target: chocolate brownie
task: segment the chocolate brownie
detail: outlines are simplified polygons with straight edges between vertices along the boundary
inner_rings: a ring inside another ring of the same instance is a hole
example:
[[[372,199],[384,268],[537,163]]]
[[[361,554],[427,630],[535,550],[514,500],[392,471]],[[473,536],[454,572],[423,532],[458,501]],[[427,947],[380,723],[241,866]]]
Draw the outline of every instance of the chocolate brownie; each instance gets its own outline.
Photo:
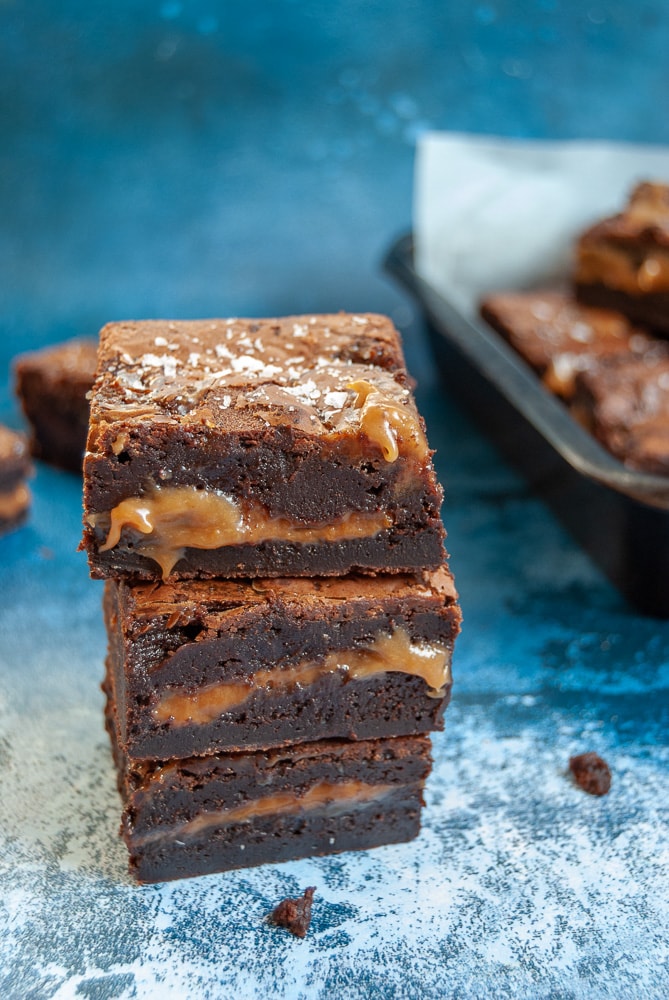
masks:
[[[258,749],[323,738],[359,739],[420,733],[443,728],[443,714],[451,692],[451,656],[461,617],[451,575],[445,566],[434,572],[413,575],[395,574],[347,578],[189,581],[178,585],[107,581],[104,606],[109,642],[107,686],[112,693],[118,718],[119,743],[130,759],[168,759],[227,750]]]
[[[115,735],[115,713],[108,710],[107,719],[117,770],[119,788],[124,804],[121,832],[130,853],[130,871],[141,882],[147,883],[200,875],[261,864],[361,849],[410,840],[419,833],[423,786],[431,767],[429,738],[421,736],[353,742],[323,741],[276,750],[225,754],[149,764],[131,764],[122,752]]]
[[[399,337],[391,322],[382,316],[337,314],[266,320],[159,321],[118,323],[105,327],[100,336],[99,373],[92,392],[91,422],[84,468],[85,540],[93,576],[173,579],[253,576],[340,575],[355,569],[401,571],[438,567],[443,559],[443,530],[439,516],[441,499],[422,422],[409,388]]]
[[[643,182],[634,189],[623,211],[597,223],[582,234],[577,245],[577,256],[574,279],[577,297],[586,304],[617,309],[632,320],[653,328],[664,335],[669,335],[669,184]]]
[[[616,357],[600,365],[598,371],[578,373],[575,406],[580,417],[603,445],[631,469],[662,475],[669,475],[669,349],[661,353],[655,352],[640,358],[628,357]]]
[[[31,450],[35,457],[70,471],[81,472],[89,419],[89,405],[87,397],[94,380],[97,352],[97,340],[80,338],[19,356],[14,363],[16,390],[26,417],[32,427]]]
[[[0,424],[0,533],[16,527],[23,521],[30,507],[31,495],[25,480],[32,474],[32,468],[25,439],[22,435]]]
[[[601,359],[624,353],[643,354],[655,347],[658,341],[641,328],[633,326],[622,314],[606,309],[592,308],[579,304],[569,293],[550,290],[531,292],[506,292],[489,295],[481,304],[481,316],[512,345],[539,375],[550,390],[568,401],[574,396],[576,374],[581,371],[596,370]]]

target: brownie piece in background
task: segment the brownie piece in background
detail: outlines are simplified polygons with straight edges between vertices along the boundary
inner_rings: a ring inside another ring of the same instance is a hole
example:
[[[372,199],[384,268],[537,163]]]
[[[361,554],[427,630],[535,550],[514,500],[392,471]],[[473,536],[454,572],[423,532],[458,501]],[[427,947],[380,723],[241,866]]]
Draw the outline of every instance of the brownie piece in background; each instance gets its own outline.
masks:
[[[645,182],[634,188],[623,211],[594,225],[584,232],[578,241],[574,280],[577,297],[588,305],[612,308],[628,316],[631,320],[648,326],[665,335],[669,335],[669,184]]]
[[[6,532],[22,523],[30,507],[31,495],[26,480],[32,473],[32,464],[29,457],[27,444],[24,436],[0,424],[0,532]]]
[[[257,749],[325,738],[361,739],[422,733],[441,728],[451,689],[451,657],[461,618],[451,573],[445,568],[417,575],[394,574],[340,578],[188,581],[177,585],[107,581],[104,604],[109,643],[107,686],[115,706],[119,744],[130,759],[168,759],[225,750]]]
[[[574,404],[579,416],[603,445],[631,469],[662,475],[669,475],[669,350],[660,353],[655,352],[639,358],[628,356],[617,356],[600,365],[596,371],[579,373]]]
[[[596,370],[602,359],[619,354],[643,354],[656,348],[657,340],[642,329],[631,324],[626,317],[612,310],[588,307],[577,302],[570,293],[551,290],[525,292],[503,292],[490,295],[481,304],[481,315],[536,371],[550,390],[568,402],[574,396],[576,375],[581,371]]]
[[[409,387],[398,333],[385,316],[340,314],[263,320],[155,321],[110,324],[101,331],[98,375],[92,393],[90,430],[84,467],[85,546],[93,577],[127,576],[149,579],[309,575],[342,575],[353,570],[404,571],[438,567],[443,560],[443,528],[439,516],[442,493],[437,483],[424,430]]]
[[[120,748],[115,729],[116,713],[108,702],[107,720],[116,764],[119,788],[124,804],[121,832],[130,853],[130,872],[142,883],[156,882],[305,857],[364,849],[410,840],[419,833],[423,786],[431,768],[430,738],[420,736],[352,742],[320,741],[274,750],[213,755],[153,763],[130,763]]]
[[[31,451],[34,456],[59,467],[81,473],[88,428],[89,404],[87,397],[94,380],[97,354],[97,340],[90,338],[80,338],[21,355],[14,360],[15,387],[24,413],[32,428]]]

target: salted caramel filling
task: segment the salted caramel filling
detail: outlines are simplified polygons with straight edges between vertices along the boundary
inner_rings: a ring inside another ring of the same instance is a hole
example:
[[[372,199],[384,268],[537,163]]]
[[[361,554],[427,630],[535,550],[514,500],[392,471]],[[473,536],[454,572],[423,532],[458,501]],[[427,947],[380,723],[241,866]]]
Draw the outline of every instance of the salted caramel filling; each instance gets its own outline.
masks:
[[[89,519],[92,528],[109,520],[108,536],[99,551],[108,551],[118,545],[124,528],[130,528],[147,537],[135,543],[134,550],[158,563],[166,579],[187,548],[212,549],[241,544],[256,544],[267,541],[330,542],[361,537],[371,537],[391,525],[391,518],[383,512],[352,512],[328,524],[302,525],[283,517],[271,517],[262,505],[247,503],[243,507],[230,497],[220,492],[199,489],[193,486],[168,486],[163,488],[153,487],[145,496],[126,498],[107,514],[93,515]]]
[[[576,281],[583,283],[602,283],[608,287],[632,294],[669,291],[669,253],[656,248],[649,252],[640,262],[623,249],[609,244],[600,244],[595,246],[583,245],[579,248]]]
[[[396,402],[389,394],[385,393],[366,380],[358,380],[351,383],[346,387],[356,392],[355,408],[360,410],[360,425],[364,434],[381,448],[385,460],[392,463],[396,461],[400,454],[412,454],[423,460],[428,454],[427,441],[418,421],[410,411]]]
[[[30,501],[30,492],[28,488],[25,484],[21,483],[12,490],[0,493],[0,518],[5,519],[11,519],[17,516],[28,508]]]
[[[225,712],[242,704],[257,691],[280,692],[299,686],[306,687],[328,674],[340,671],[350,680],[360,680],[387,672],[400,672],[423,678],[428,688],[427,695],[434,698],[443,698],[451,681],[451,653],[442,643],[414,643],[406,630],[398,626],[391,634],[384,633],[367,646],[359,649],[334,651],[317,663],[306,661],[290,667],[258,670],[243,682],[225,682],[210,684],[193,693],[174,692],[164,696],[152,710],[152,714],[158,723],[170,722],[175,725],[211,723]]]
[[[186,839],[194,837],[212,827],[243,823],[268,816],[281,815],[294,815],[317,810],[328,817],[347,813],[381,799],[399,786],[388,784],[371,785],[355,780],[334,783],[325,781],[317,783],[300,795],[293,791],[279,792],[253,800],[235,807],[202,813],[192,820],[169,828],[152,831],[136,839],[135,843],[139,845],[167,838]]]

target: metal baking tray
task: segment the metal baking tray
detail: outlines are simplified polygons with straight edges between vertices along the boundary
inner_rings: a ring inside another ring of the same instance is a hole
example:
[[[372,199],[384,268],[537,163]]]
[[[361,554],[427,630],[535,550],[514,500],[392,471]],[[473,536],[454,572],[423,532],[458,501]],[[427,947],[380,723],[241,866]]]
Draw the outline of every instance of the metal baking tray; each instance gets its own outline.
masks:
[[[389,249],[384,260],[385,269],[418,301],[425,318],[429,337],[442,378],[450,392],[494,442],[503,455],[523,473],[536,493],[549,505],[573,537],[581,544],[628,600],[642,614],[669,619],[669,478],[632,471],[602,448],[592,436],[575,421],[564,404],[546,390],[534,372],[484,321],[466,317],[428,284],[414,269],[413,238],[411,234],[399,238]]]

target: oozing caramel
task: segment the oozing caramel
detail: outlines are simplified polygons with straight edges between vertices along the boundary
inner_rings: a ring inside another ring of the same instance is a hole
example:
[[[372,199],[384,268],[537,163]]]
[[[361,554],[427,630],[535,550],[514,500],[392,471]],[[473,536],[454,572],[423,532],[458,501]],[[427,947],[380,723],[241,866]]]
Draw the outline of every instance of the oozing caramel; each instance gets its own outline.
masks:
[[[579,248],[576,281],[584,283],[602,283],[608,287],[632,294],[669,291],[669,253],[654,247],[640,262],[632,257],[625,249],[609,244],[588,245],[584,244]]]
[[[442,644],[413,643],[407,631],[399,626],[391,634],[384,633],[367,646],[353,650],[332,652],[320,662],[305,661],[290,667],[260,670],[249,676],[246,682],[225,682],[210,684],[191,694],[173,692],[163,697],[153,709],[153,717],[160,723],[169,721],[175,725],[211,723],[225,712],[242,704],[256,691],[280,691],[297,686],[308,686],[327,674],[341,671],[349,680],[359,680],[386,672],[401,672],[423,678],[428,687],[427,695],[442,699],[451,680],[451,652]]]
[[[392,398],[368,381],[362,379],[350,383],[348,388],[356,392],[357,396],[355,407],[360,410],[360,425],[364,434],[381,448],[385,461],[395,462],[399,456],[401,444],[403,453],[412,453],[420,459],[424,459],[428,453],[427,441],[418,421],[411,413]]]
[[[152,487],[143,497],[131,497],[122,501],[107,514],[90,517],[92,527],[109,521],[107,537],[99,551],[108,551],[118,545],[124,528],[132,529],[147,537],[135,543],[135,551],[158,562],[165,580],[187,548],[211,549],[240,544],[256,544],[267,541],[326,542],[362,537],[371,537],[391,525],[390,516],[381,512],[353,512],[330,523],[313,526],[299,524],[282,517],[271,517],[260,504],[245,504],[244,509],[227,495],[190,486],[167,486],[162,488]]]
[[[293,791],[280,792],[258,798],[232,808],[202,813],[188,822],[176,825],[167,830],[163,829],[152,831],[137,839],[134,843],[143,844],[173,836],[180,839],[194,837],[214,826],[224,826],[236,823],[245,823],[257,818],[276,815],[294,815],[310,811],[319,810],[329,816],[334,816],[360,808],[387,795],[397,786],[388,784],[372,785],[355,780],[333,783],[325,781],[317,783],[300,795]]]

